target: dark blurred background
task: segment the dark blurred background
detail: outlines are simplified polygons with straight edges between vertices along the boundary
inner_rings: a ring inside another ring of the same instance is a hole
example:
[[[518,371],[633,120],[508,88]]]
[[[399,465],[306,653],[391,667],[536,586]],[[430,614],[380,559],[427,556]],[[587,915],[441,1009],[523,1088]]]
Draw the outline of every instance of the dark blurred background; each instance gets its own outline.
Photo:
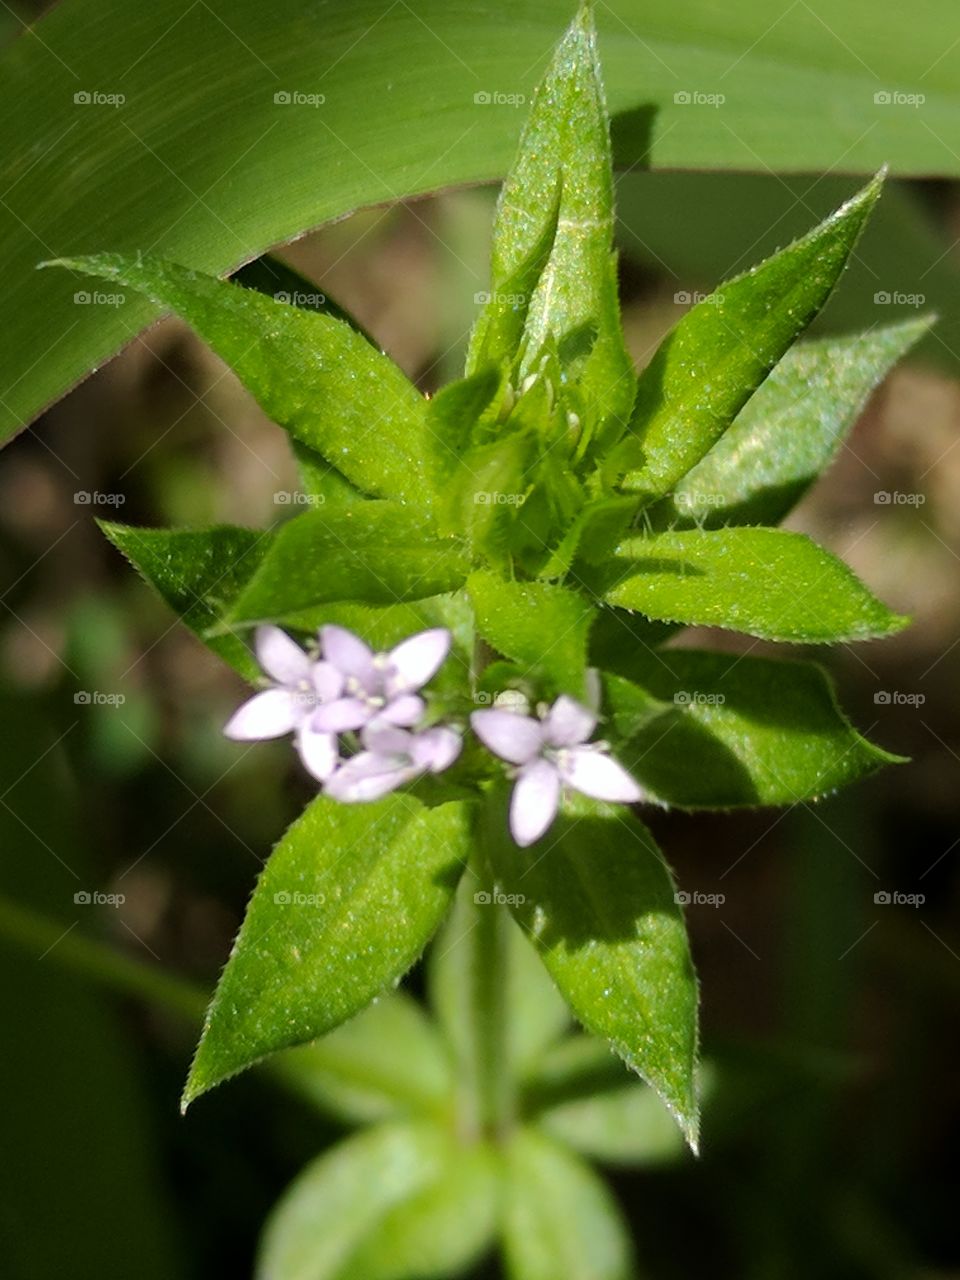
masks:
[[[297,488],[283,432],[265,420],[231,375],[176,321],[162,321],[45,415],[0,456],[0,702],[2,706],[0,942],[5,1158],[0,1165],[0,1233],[13,1243],[3,1273],[22,1278],[127,1276],[132,1255],[143,1279],[249,1275],[258,1225],[285,1185],[338,1131],[256,1072],[211,1095],[181,1121],[176,1104],[195,1037],[194,992],[158,983],[155,1000],[121,994],[137,962],[211,990],[263,858],[311,793],[282,748],[240,753],[219,734],[241,684],[177,624],[98,533],[95,516],[148,525],[271,524],[290,513],[275,496]],[[704,1045],[717,1081],[704,1118],[704,1153],[613,1176],[646,1274],[657,1277],[960,1277],[953,1146],[957,1130],[955,1011],[960,982],[957,851],[960,846],[960,399],[956,345],[960,304],[954,260],[960,201],[948,183],[894,184],[820,327],[841,331],[938,309],[943,326],[875,395],[836,464],[789,521],[847,559],[881,598],[916,624],[894,640],[815,654],[833,669],[845,708],[863,732],[912,761],[817,805],[737,815],[652,814],[650,822],[684,888],[725,898],[687,911],[702,987]],[[481,189],[358,214],[280,253],[356,315],[425,392],[458,374],[485,274],[493,193]],[[622,287],[630,345],[639,364],[697,294],[803,231],[856,187],[856,179],[632,174],[620,180]],[[881,490],[920,495],[908,504],[877,503]],[[876,298],[900,292],[914,299],[898,306]],[[87,938],[111,950],[84,951]]]

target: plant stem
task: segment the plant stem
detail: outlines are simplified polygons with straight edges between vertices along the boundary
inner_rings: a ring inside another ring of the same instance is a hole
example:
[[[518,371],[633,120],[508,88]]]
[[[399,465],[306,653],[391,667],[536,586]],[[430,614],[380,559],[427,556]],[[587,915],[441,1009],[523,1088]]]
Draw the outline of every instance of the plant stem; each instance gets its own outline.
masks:
[[[91,977],[111,988],[138,996],[195,1021],[202,1018],[207,1001],[205,992],[187,981],[167,974],[153,966],[129,957],[113,947],[74,931],[74,927],[42,915],[0,896],[0,936],[36,953],[38,959],[48,960],[59,967]]]
[[[474,1123],[477,1131],[499,1138],[507,1131],[513,1118],[514,1100],[509,1048],[507,991],[510,935],[510,920],[504,907],[495,902],[495,883],[482,847],[476,842],[471,859],[472,925],[469,935],[470,956],[468,1001],[471,1026],[472,1091],[475,1109]]]

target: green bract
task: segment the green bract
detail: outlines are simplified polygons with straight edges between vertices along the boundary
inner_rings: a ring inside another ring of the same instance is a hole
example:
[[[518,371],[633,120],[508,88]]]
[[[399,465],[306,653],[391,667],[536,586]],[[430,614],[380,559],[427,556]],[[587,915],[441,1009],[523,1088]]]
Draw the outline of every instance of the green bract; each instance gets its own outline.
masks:
[[[336,622],[383,651],[420,629],[449,628],[454,649],[431,691],[431,707],[464,726],[471,711],[507,691],[534,706],[565,696],[597,703],[602,737],[652,802],[694,808],[796,803],[853,781],[895,758],[865,741],[841,714],[828,676],[813,663],[664,647],[679,625],[715,625],[773,641],[818,644],[886,636],[904,625],[834,556],[802,535],[772,529],[833,457],[870,391],[926,328],[925,320],[847,338],[793,345],[830,296],[881,190],[879,175],[820,226],[692,308],[637,379],[625,349],[618,308],[608,127],[590,10],[584,7],[561,42],[537,96],[498,207],[490,295],[473,331],[465,377],[428,400],[337,310],[303,311],[260,295],[256,269],[230,284],[160,260],[101,255],[62,263],[135,290],[186,318],[289,434],[313,508],[271,531],[103,528],[202,641],[251,679],[250,628],[268,622],[302,633]],[[578,1154],[631,1161],[673,1153],[653,1097],[659,1094],[692,1147],[697,1143],[697,991],[678,894],[650,832],[625,806],[565,800],[555,827],[528,850],[508,838],[502,766],[471,740],[448,772],[369,805],[317,799],[279,842],[260,880],[214,998],[183,1103],[267,1055],[335,1033],[298,1053],[324,1103],[350,1121],[382,1124],[311,1166],[279,1207],[266,1234],[262,1270],[272,1277],[380,1277],[445,1273],[468,1265],[499,1229],[513,1277],[627,1276],[630,1254],[616,1210]],[[434,950],[429,983],[440,1032],[399,996],[360,1012],[397,983],[426,947],[457,896]],[[568,1010],[653,1088],[610,1074],[610,1057],[567,1029]],[[373,1046],[380,1042],[418,1068],[383,1070]],[[451,1147],[451,1125],[471,1154]]]

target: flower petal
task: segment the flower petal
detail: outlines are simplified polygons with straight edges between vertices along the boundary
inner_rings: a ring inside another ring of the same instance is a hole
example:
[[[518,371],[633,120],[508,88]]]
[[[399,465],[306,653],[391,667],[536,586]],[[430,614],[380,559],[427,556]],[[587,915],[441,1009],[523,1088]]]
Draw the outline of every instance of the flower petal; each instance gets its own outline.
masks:
[[[309,773],[320,782],[326,781],[333,773],[338,763],[338,749],[336,735],[328,733],[317,733],[302,723],[297,734],[297,749],[304,766]]]
[[[290,686],[310,677],[312,659],[290,636],[276,626],[265,625],[257,628],[255,634],[255,651],[259,664],[266,674],[281,685]]]
[[[371,711],[367,703],[357,698],[345,697],[320,706],[314,713],[311,719],[311,727],[315,732],[336,733],[360,729],[370,719]]]
[[[450,631],[445,628],[434,628],[414,635],[397,646],[389,653],[387,665],[387,694],[392,697],[401,693],[416,691],[425,685],[437,671],[449,653],[452,637]]]
[[[228,722],[223,731],[226,737],[236,740],[254,740],[275,738],[290,732],[301,719],[301,713],[295,699],[287,689],[274,688],[256,694],[240,706]]]
[[[322,703],[331,702],[340,696],[343,691],[344,681],[343,673],[330,662],[318,661],[313,664],[311,675],[313,687],[318,700]]]
[[[550,745],[556,747],[570,747],[585,742],[592,734],[597,724],[597,717],[590,709],[567,695],[561,695],[556,700],[544,720],[544,739]]]
[[[411,763],[414,737],[409,731],[389,724],[378,717],[376,717],[366,725],[362,734],[363,746],[381,756],[400,758],[399,763]]]
[[[366,802],[375,800],[391,792],[415,775],[419,771],[413,766],[398,766],[388,758],[372,752],[362,752],[342,765],[325,783],[324,793],[344,803]]]
[[[543,743],[543,726],[536,719],[505,710],[493,708],[473,712],[470,717],[471,725],[474,731],[488,749],[501,758],[513,764],[525,764],[539,754]]]
[[[415,764],[422,770],[438,773],[449,767],[459,756],[463,742],[459,733],[445,726],[437,726],[415,735],[411,748],[411,753]]]
[[[616,760],[601,750],[584,746],[571,749],[562,753],[558,761],[561,776],[565,784],[590,797],[603,801],[627,803],[635,803],[643,799],[644,793],[630,773]]]
[[[524,766],[518,777],[512,793],[509,820],[511,833],[516,843],[523,848],[532,844],[544,834],[556,816],[560,795],[560,778],[555,766],[547,760],[538,759]]]
[[[421,718],[425,709],[425,701],[415,694],[401,694],[386,705],[376,718],[378,722],[382,720],[391,725],[408,728],[416,724]]]
[[[345,628],[334,625],[326,625],[319,630],[324,659],[335,666],[344,676],[352,676],[359,680],[364,687],[369,689],[376,681],[376,673],[373,654],[369,647],[357,636]]]

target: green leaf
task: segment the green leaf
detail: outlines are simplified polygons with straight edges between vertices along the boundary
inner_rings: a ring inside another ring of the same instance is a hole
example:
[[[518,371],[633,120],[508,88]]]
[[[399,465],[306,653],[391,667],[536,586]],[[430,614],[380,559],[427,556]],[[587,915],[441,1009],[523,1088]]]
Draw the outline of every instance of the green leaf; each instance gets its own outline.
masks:
[[[843,562],[801,534],[768,529],[733,528],[707,532],[687,531],[632,538],[621,543],[607,570],[612,583],[602,593],[608,603],[640,611],[652,619],[733,629],[770,640],[817,643],[861,640],[891,634],[907,626],[909,619],[893,614],[875,598]]]
[[[427,428],[435,442],[433,453],[436,485],[439,491],[456,473],[461,460],[490,416],[499,412],[506,389],[502,371],[497,366],[488,366],[469,377],[448,384],[429,400],[427,408]]]
[[[873,391],[899,359],[930,330],[931,320],[919,318],[856,335],[801,344],[788,351],[714,447],[685,476],[668,499],[650,515],[659,526],[713,528],[731,524],[774,525],[782,520],[829,464]]]
[[[348,325],[324,313],[302,310],[163,260],[103,254],[52,263],[138,290],[162,307],[177,312],[229,364],[269,417],[328,460],[354,484],[372,495],[408,500],[422,508],[432,501],[428,472],[430,438],[425,427],[425,402],[401,371]]]
[[[542,582],[507,581],[488,571],[480,571],[470,575],[467,591],[474,610],[477,632],[499,653],[524,667],[529,676],[546,680],[559,692],[566,692],[577,698],[583,699],[588,635],[595,611],[589,600],[572,590]]]
[[[502,891],[517,898],[512,910],[536,947],[561,993],[587,1029],[611,1042],[617,1053],[655,1089],[677,1120],[691,1146],[696,1147],[698,1116],[693,1080],[697,1037],[697,990],[682,916],[675,902],[673,882],[649,831],[624,808],[581,803],[561,814],[545,839],[528,849],[518,849],[508,837],[505,799],[499,789],[484,810],[484,835]]]
[[[122,0],[55,5],[2,54],[0,129],[6,207],[0,206],[0,274],[3,278],[0,436],[12,434],[154,319],[158,309],[130,295],[121,307],[72,305],[82,280],[33,273],[38,257],[113,248],[130,254],[153,244],[165,257],[221,274],[304,231],[365,205],[503,176],[513,155],[525,110],[474,96],[499,90],[529,97],[547,51],[570,17],[570,0],[451,7],[445,0],[391,7],[389,0],[356,0],[323,23],[298,0],[232,0],[226,29],[215,7],[160,0],[132,11]],[[906,25],[897,7],[874,8],[866,32],[861,4],[834,0],[826,25],[808,4],[785,9],[773,28],[767,0],[744,0],[716,22],[702,6],[650,6],[646,0],[614,0],[599,8],[604,69],[621,163],[666,169],[717,168],[823,172],[838,162],[851,172],[870,173],[886,160],[902,175],[957,175],[960,50],[943,43],[955,17],[952,0],[930,0],[923,20]],[[877,86],[925,93],[922,110],[875,105]],[[720,110],[675,100],[695,80],[702,90],[728,93]],[[126,95],[121,107],[76,104],[73,95],[99,86]],[[275,95],[298,87],[326,95],[322,106],[276,104]],[[430,66],[429,111],[424,110],[423,72]],[[737,243],[746,249],[755,233],[747,229]],[[700,201],[700,224],[715,211]],[[736,56],[736,92],[727,89]],[[870,63],[868,75],[849,49]],[[806,179],[796,195],[810,200]]]
[[[468,811],[462,803],[449,803],[429,810],[409,794],[395,794],[377,803],[347,806],[319,796],[284,836],[260,877],[229,960],[211,1004],[184,1094],[184,1107],[208,1089],[274,1051],[313,1040],[354,1015],[403,974],[418,957],[450,902],[467,851]]]
[[[348,1022],[315,1042],[282,1052],[271,1059],[275,1074],[291,1073],[301,1095],[311,1096],[320,1108],[352,1124],[367,1124],[418,1112],[445,1115],[449,1110],[454,1090],[446,1051],[437,1030],[418,1003],[400,990],[379,999]],[[383,1053],[384,1045],[390,1046],[389,1056]]]
[[[233,282],[284,303],[308,311],[319,312],[346,323],[375,347],[375,340],[352,315],[343,308],[326,290],[281,259],[271,254],[266,254],[240,267],[231,278]]]
[[[101,521],[101,530],[184,622],[214,652],[252,682],[259,677],[259,669],[243,639],[223,629],[223,619],[257,569],[270,546],[273,535],[267,532],[226,526],[197,531],[138,528]]]
[[[632,424],[633,433],[616,452],[617,466],[624,470],[623,488],[652,500],[668,493],[717,441],[768,373],[824,305],[880,193],[881,174],[813,231],[752,270],[719,286],[716,291],[689,311],[666,338],[639,380]],[[642,465],[630,463],[640,453]]]
[[[507,1188],[505,1197],[504,1246],[508,1277],[515,1280],[627,1280],[634,1275],[630,1237],[616,1203],[608,1189],[584,1161],[543,1134],[531,1129],[518,1131],[507,1148]]]
[[[451,539],[441,539],[433,532],[426,512],[384,500],[325,506],[306,512],[279,528],[257,570],[233,606],[231,621],[247,623],[282,619],[315,606],[339,600],[352,600],[374,604],[390,604],[438,595],[462,585],[470,569],[460,544]]]
[[[309,1165],[287,1190],[269,1217],[261,1243],[256,1274],[262,1280],[437,1280],[467,1267],[491,1239],[494,1210],[494,1179],[490,1154],[481,1148],[466,1149],[436,1126],[421,1123],[379,1126],[346,1140]]]
[[[532,1099],[554,1097],[553,1101],[536,1109],[537,1124],[556,1139],[589,1158],[611,1164],[650,1165],[676,1160],[685,1150],[680,1133],[654,1091],[631,1075],[600,1041],[576,1035],[555,1046],[540,1065],[528,1088]]]
[[[684,649],[668,649],[656,654],[623,651],[621,666],[632,673],[643,689],[626,680],[605,676],[605,689],[617,723],[632,740],[618,751],[621,759],[653,799],[675,806],[690,808],[794,804],[824,795],[900,759],[871,744],[854,729],[840,711],[830,678],[818,665]],[[620,707],[638,692],[644,697],[655,696],[665,711],[630,732],[630,724],[619,725]]]
[[[517,321],[523,319],[522,346],[517,374],[519,381],[539,369],[542,352],[551,344],[559,353],[562,366],[589,380],[601,419],[614,412],[627,421],[634,394],[634,376],[621,331],[613,254],[613,193],[608,125],[591,7],[584,4],[559,45],[536,94],[520,143],[517,161],[504,183],[498,205],[492,257],[492,297],[478,328],[470,363],[514,356]]]

